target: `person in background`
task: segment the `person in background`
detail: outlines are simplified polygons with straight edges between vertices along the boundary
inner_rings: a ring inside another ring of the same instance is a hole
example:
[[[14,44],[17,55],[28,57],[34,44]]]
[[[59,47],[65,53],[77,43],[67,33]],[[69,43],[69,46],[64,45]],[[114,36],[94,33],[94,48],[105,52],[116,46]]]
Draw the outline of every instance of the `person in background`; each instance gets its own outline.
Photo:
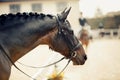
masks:
[[[99,30],[100,29],[103,29],[104,27],[103,23],[101,21],[98,25]]]
[[[99,36],[102,37],[104,37],[105,33],[104,32],[104,25],[101,21],[98,25],[99,32]]]
[[[83,13],[81,12],[80,11],[80,15],[79,22],[81,27],[84,28],[86,23],[87,23],[87,22],[86,18],[83,17]]]
[[[90,37],[91,35],[91,27],[88,23],[86,18],[82,16],[84,15],[82,14],[84,13],[80,12],[79,25],[80,23],[81,30],[80,31],[83,29],[87,30],[89,34]]]

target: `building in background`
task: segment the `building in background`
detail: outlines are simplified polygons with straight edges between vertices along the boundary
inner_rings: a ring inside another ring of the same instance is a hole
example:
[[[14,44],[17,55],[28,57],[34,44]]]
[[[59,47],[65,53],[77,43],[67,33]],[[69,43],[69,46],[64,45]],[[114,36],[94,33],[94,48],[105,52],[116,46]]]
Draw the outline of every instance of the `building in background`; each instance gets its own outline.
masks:
[[[68,17],[68,19],[70,22],[72,26],[72,28],[78,30],[75,28],[79,28],[78,17],[79,19],[79,0],[0,0],[0,14],[12,13],[23,12],[35,12],[48,14],[52,14],[56,15],[56,14],[61,12],[62,11],[67,7],[70,7],[71,5],[72,8],[70,13]]]
[[[95,16],[93,17],[98,18],[103,17],[103,14],[101,9],[99,8],[97,8],[95,14]]]

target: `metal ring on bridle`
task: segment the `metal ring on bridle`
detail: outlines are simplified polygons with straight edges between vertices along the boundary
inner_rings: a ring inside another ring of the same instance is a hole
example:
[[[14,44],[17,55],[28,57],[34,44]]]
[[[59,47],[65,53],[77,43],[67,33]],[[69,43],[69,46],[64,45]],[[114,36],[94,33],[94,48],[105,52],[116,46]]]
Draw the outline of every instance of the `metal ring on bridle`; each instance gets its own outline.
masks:
[[[74,59],[77,55],[76,51],[75,51],[72,56]]]

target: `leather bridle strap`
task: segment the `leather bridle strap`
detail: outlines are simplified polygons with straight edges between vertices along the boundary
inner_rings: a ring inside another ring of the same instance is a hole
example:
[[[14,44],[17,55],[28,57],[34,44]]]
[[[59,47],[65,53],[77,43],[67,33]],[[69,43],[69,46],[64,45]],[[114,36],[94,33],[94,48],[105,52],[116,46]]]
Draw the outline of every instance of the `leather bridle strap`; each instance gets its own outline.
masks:
[[[71,53],[71,55],[67,63],[63,69],[62,68],[61,72],[58,72],[60,73],[56,75],[58,76],[66,69],[73,57],[76,57],[77,54],[73,51],[75,50],[80,46],[80,42],[79,44],[75,46],[72,50],[73,50]]]
[[[65,59],[65,57],[62,57],[61,59],[57,61],[47,65],[38,67],[37,66],[33,66],[27,65],[17,61],[17,62],[23,66],[31,68],[45,68],[56,64]]]
[[[58,14],[56,18],[55,16],[58,26],[57,24],[58,30],[58,34],[61,35],[64,40],[69,48],[70,48],[70,54],[72,55],[76,49],[78,49],[80,45],[79,41],[78,44],[73,47],[70,47],[73,45],[71,43],[62,30],[61,24],[60,21],[59,16]],[[66,21],[68,24],[70,23],[66,20]],[[71,57],[71,56],[70,55],[70,57]]]
[[[67,45],[70,49],[70,57],[69,57],[70,59],[73,55],[73,58],[75,54],[76,55],[75,51],[80,47],[80,43],[78,41],[78,44],[73,47],[71,46],[73,46],[70,41],[64,34],[62,31],[60,35],[62,35],[63,39],[66,43]]]
[[[73,52],[78,49],[81,45],[79,42],[71,51]]]
[[[69,64],[71,60],[70,58],[65,66],[57,75],[58,76],[66,69]]]
[[[34,80],[37,80],[33,78],[32,77],[23,71],[18,67],[17,67],[15,63],[14,65],[14,63],[10,57],[7,53],[7,52],[4,48],[2,44],[0,42],[0,48],[4,53],[13,66],[21,72],[30,78]],[[33,68],[43,68],[51,66],[58,63],[59,62],[65,59],[65,57],[64,57],[59,60],[53,63],[43,66],[39,67],[29,66],[19,62],[18,63],[25,66]]]
[[[30,78],[34,80],[37,80],[33,78],[29,75],[23,71],[18,67],[16,66],[10,57],[7,53],[8,53],[4,48],[2,44],[0,42],[0,48],[4,53],[13,66],[21,72]]]
[[[80,43],[78,44],[71,50],[70,55],[71,53],[70,58],[75,58],[77,55],[75,50],[77,50],[80,46],[81,44]]]

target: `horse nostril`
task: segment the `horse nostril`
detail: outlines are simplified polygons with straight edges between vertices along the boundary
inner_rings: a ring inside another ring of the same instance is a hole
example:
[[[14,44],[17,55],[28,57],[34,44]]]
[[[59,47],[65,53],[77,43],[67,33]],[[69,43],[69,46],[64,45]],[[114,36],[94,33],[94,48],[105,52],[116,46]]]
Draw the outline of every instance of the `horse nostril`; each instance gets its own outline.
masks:
[[[87,56],[85,54],[84,59],[87,60]]]

